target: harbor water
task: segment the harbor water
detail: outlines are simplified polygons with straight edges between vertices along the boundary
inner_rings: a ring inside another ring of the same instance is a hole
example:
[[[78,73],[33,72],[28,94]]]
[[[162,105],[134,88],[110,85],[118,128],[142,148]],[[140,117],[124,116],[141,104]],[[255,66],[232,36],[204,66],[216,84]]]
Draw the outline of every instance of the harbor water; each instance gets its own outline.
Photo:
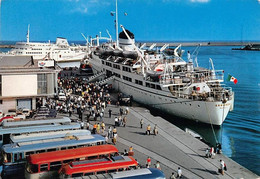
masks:
[[[208,46],[206,47],[201,47],[198,57],[199,66],[208,68],[210,64],[208,58],[212,58],[216,70],[224,70],[225,74],[225,84],[231,87],[235,93],[235,103],[234,110],[229,113],[226,119],[221,127],[219,127],[193,122],[175,117],[161,114],[164,118],[183,129],[188,128],[200,134],[210,145],[214,145],[218,142],[222,143],[223,153],[235,161],[257,174],[260,175],[260,121],[260,73],[260,51],[242,51],[236,50],[232,51],[232,46]],[[226,81],[228,74],[232,75],[239,81],[236,85],[231,82]],[[188,50],[192,53],[195,47],[183,47],[182,49],[187,52]],[[0,49],[0,52],[5,52],[10,49]],[[158,115],[158,111],[153,113],[154,115]],[[185,54],[183,59],[186,59]]]

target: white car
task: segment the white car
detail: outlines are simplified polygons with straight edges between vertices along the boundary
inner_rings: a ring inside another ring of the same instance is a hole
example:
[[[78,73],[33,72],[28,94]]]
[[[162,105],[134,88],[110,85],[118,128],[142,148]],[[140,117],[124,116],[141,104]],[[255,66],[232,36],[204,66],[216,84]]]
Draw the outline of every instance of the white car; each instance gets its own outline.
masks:
[[[58,95],[58,99],[62,101],[65,101],[66,99],[66,95],[63,93],[59,93]]]
[[[31,117],[30,116],[32,111],[29,109],[23,109],[22,112],[25,116],[27,118]]]

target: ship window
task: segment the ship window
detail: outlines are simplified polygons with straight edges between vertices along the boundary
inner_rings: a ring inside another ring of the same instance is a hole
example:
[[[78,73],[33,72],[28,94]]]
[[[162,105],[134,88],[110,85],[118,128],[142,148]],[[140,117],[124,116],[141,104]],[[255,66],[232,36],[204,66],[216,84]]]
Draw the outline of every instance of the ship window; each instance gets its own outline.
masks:
[[[150,87],[150,83],[146,83],[146,87]]]
[[[156,85],[156,89],[161,90],[162,90],[160,85]]]

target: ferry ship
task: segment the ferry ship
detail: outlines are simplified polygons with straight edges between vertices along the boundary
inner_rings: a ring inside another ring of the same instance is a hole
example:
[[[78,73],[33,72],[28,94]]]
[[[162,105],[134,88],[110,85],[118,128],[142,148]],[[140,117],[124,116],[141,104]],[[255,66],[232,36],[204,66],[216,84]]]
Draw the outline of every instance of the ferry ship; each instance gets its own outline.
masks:
[[[123,31],[119,35],[119,39],[117,43],[105,43],[96,48],[90,55],[89,62],[92,66],[93,72],[98,76],[106,76],[103,82],[112,84],[113,88],[127,95],[131,95],[134,101],[144,104],[176,116],[208,124],[221,126],[229,112],[233,110],[234,102],[234,93],[231,88],[222,84],[224,77],[224,70],[214,70],[213,62],[210,58],[212,65],[212,69],[208,69],[199,67],[196,59],[185,61],[181,56],[182,51],[178,47],[173,50],[166,50],[167,45],[163,46],[158,53],[151,51],[152,47],[147,50],[142,50],[143,46],[139,49],[135,44],[134,34],[126,30],[122,27]]]
[[[62,67],[73,67],[77,66],[78,67],[80,66],[80,62],[85,58],[88,52],[88,47],[86,46],[80,46],[78,45],[70,46],[66,38],[58,37],[56,38],[56,42],[54,43],[50,43],[50,41],[46,43],[38,42],[30,42],[29,37],[29,25],[26,39],[27,37],[27,42],[18,42],[16,43],[14,48],[10,50],[7,54],[1,54],[4,55],[27,56],[31,56],[36,60],[54,60]]]

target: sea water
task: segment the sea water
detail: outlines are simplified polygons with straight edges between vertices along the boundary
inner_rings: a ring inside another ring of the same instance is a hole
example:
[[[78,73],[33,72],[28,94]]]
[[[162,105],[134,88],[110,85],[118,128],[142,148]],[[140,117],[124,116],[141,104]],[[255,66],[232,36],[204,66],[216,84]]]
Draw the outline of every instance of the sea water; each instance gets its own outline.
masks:
[[[213,59],[215,70],[224,70],[225,85],[232,87],[232,89],[235,93],[235,101],[234,110],[228,114],[226,119],[221,127],[219,127],[208,125],[204,125],[200,123],[190,122],[186,120],[170,117],[172,116],[167,116],[168,121],[174,121],[173,123],[183,129],[189,128],[202,135],[204,139],[214,146],[218,142],[222,143],[223,153],[235,161],[257,174],[260,175],[260,51],[251,51],[231,50],[235,47],[227,46],[209,46],[205,47],[201,47],[198,56],[198,65],[204,67],[208,68],[212,66],[209,62],[209,58]],[[233,75],[238,81],[237,85],[236,83],[226,81],[228,74]],[[195,47],[184,47],[182,49],[186,51],[190,50],[191,55]],[[183,57],[187,59],[185,53]]]

